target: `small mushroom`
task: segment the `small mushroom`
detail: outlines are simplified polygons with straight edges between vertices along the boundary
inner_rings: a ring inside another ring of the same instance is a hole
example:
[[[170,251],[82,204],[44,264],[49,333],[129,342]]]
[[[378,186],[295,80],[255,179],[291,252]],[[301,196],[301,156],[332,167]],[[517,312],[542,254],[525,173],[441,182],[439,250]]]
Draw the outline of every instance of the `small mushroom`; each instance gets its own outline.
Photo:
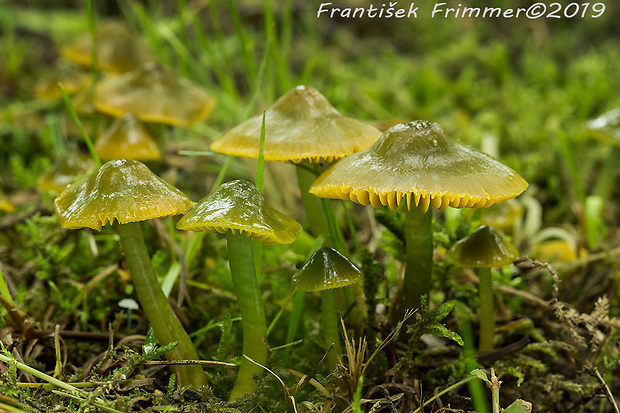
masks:
[[[185,128],[205,119],[211,112],[215,104],[215,99],[199,85],[187,79],[179,77],[171,71],[160,64],[152,62],[146,64],[135,70],[121,75],[107,77],[97,84],[95,106],[97,110],[117,118],[131,112],[142,121],[167,124]]]
[[[338,357],[342,352],[339,335],[339,326],[336,314],[335,289],[358,283],[362,278],[362,272],[344,256],[337,251],[329,247],[323,247],[315,252],[293,277],[292,281],[293,285],[304,291],[310,292],[321,291],[322,297],[322,315],[325,344],[327,348],[334,344],[334,351],[328,357],[329,363],[332,369],[336,366]]]
[[[52,165],[48,168],[46,172],[39,176],[37,183],[38,188],[44,191],[56,193],[60,193],[71,183],[77,178],[91,171],[95,168],[95,164],[92,159],[79,154],[75,152],[66,152],[55,160]]]
[[[0,211],[3,211],[9,213],[13,213],[17,210],[15,206],[4,193],[4,192],[0,190]]]
[[[268,244],[287,244],[293,242],[302,229],[299,223],[271,207],[257,188],[248,181],[238,180],[223,184],[210,194],[201,200],[178,221],[177,228],[181,230],[226,233],[231,275],[242,319],[243,331],[243,353],[259,364],[264,365],[267,359],[268,349],[266,338],[267,327],[263,303],[254,263],[252,237]],[[262,368],[246,360],[242,359],[235,384],[230,394],[230,400],[235,400],[247,393],[255,391],[258,387],[253,375],[262,374]]]
[[[513,170],[483,153],[449,138],[437,123],[426,121],[416,121],[396,125],[386,131],[379,140],[367,149],[344,158],[327,169],[311,186],[310,192],[320,197],[350,200],[363,205],[371,204],[375,208],[389,206],[393,211],[402,203],[406,205],[405,240],[407,258],[405,275],[400,294],[396,303],[395,319],[401,319],[406,309],[419,308],[421,296],[430,292],[433,248],[431,223],[432,219],[431,205],[437,209],[470,207],[475,208],[486,207],[515,197],[527,189],[528,183]]]
[[[142,161],[156,161],[161,160],[162,154],[155,140],[138,119],[132,114],[126,114],[122,118],[118,119],[101,135],[97,139],[95,145],[95,149],[98,156],[104,161],[116,159],[132,159]]]
[[[326,207],[333,213],[332,204],[323,202],[308,193],[308,188],[317,176],[315,163],[322,161],[331,162],[366,148],[376,141],[382,134],[379,130],[362,122],[343,115],[335,109],[325,97],[313,87],[300,85],[286,93],[265,111],[265,139],[263,151],[265,161],[280,161],[301,164],[296,170],[301,196],[312,234],[316,236],[322,233],[330,233],[329,225],[323,212]],[[217,152],[243,157],[258,158],[262,121],[262,115],[258,115],[231,129],[211,145],[211,149]]]
[[[139,222],[146,220],[181,214],[187,211],[193,203],[184,194],[155,175],[143,164],[134,160],[119,159],[105,163],[102,167],[67,187],[55,200],[56,212],[62,227],[73,229],[88,227],[100,231],[103,225],[117,221],[120,238],[125,257],[138,298],[161,346],[177,341],[178,345],[166,356],[174,360],[198,360],[197,353],[189,337],[160,287],[149,257]],[[198,389],[206,384],[206,377],[200,365],[176,366],[180,386],[188,385]]]
[[[37,81],[34,86],[34,95],[39,98],[44,99],[59,99],[62,97],[59,89],[59,85],[70,95],[80,92],[88,86],[91,82],[91,75],[83,71],[77,67],[72,65],[61,65],[54,68],[44,76]]]
[[[101,22],[96,29],[97,41],[97,62],[100,69],[111,72],[124,73],[135,69],[147,62],[153,60],[151,52],[147,50],[145,44],[133,34],[127,25],[123,22],[115,20]],[[71,44],[61,50],[62,55],[69,60],[81,66],[88,67],[92,66],[92,37],[90,33],[86,33]]]
[[[454,244],[449,252],[449,256],[462,266],[477,269],[479,280],[480,322],[480,333],[479,352],[492,351],[493,346],[495,323],[495,316],[493,300],[492,280],[490,268],[501,267],[512,264],[518,255],[516,248],[511,244],[507,242],[490,226],[482,225],[466,237]]]

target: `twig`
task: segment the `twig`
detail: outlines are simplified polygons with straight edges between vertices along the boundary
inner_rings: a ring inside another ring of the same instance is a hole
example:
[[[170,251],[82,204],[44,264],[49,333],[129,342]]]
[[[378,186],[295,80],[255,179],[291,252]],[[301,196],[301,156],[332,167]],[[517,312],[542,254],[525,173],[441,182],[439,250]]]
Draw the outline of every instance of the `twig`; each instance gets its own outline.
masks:
[[[208,367],[215,367],[219,366],[230,367],[237,367],[237,365],[233,363],[223,362],[219,361],[205,360],[154,360],[150,361],[145,361],[139,364],[150,366],[148,365],[198,365]]]
[[[612,405],[616,413],[620,413],[620,410],[611,391],[609,387],[602,376],[601,375],[597,367],[594,367],[588,370],[590,370],[594,373],[595,377],[598,379],[605,390],[607,398]]]

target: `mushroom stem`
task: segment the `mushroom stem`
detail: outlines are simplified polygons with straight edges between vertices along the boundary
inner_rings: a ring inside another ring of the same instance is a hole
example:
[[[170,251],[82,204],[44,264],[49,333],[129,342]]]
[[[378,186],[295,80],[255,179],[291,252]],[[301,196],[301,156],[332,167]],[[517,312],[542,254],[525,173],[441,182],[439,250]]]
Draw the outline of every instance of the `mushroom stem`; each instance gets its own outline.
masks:
[[[316,175],[306,168],[307,167],[297,165],[296,168],[297,179],[301,194],[302,203],[308,220],[310,232],[316,237],[322,234],[331,234],[330,228],[326,216],[323,212],[323,208],[322,199],[309,193],[309,189],[311,185],[316,179]],[[312,168],[312,165],[306,161],[305,166]]]
[[[480,326],[479,352],[485,352],[493,349],[495,322],[495,320],[491,272],[490,268],[478,268],[479,284]]]
[[[118,225],[118,230],[125,257],[138,298],[161,346],[177,341],[177,346],[166,355],[169,360],[199,360],[195,347],[169,303],[160,286],[151,263],[143,237],[139,222],[133,222]],[[197,365],[175,366],[180,386],[190,386],[197,390],[207,385],[206,376],[202,368]]]
[[[395,317],[395,322],[401,321],[407,309],[419,309],[422,295],[428,296],[430,291],[433,259],[432,209],[424,212],[419,208],[413,206],[405,215],[405,231],[406,265],[405,275],[396,306]]]
[[[236,294],[242,320],[243,332],[243,353],[257,363],[262,365],[266,363],[268,354],[266,318],[263,303],[254,265],[252,239],[240,233],[235,234],[231,231],[227,231],[227,238],[229,263],[233,285]],[[253,375],[262,373],[262,368],[243,358],[241,362],[235,383],[229,397],[230,400],[236,400],[248,392],[254,392],[258,387]]]
[[[342,353],[336,309],[335,289],[329,289],[321,292],[322,294],[322,314],[323,330],[326,348],[329,349],[333,342],[333,351],[330,352],[328,356],[328,362],[331,371],[335,368],[338,361],[338,356]]]

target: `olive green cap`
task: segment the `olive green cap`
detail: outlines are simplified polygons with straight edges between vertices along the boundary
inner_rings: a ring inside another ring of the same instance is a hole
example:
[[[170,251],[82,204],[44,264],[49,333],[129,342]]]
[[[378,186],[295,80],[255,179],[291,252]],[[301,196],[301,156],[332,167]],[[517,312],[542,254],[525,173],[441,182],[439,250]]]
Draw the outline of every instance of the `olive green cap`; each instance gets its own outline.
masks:
[[[144,161],[161,160],[162,154],[155,140],[138,119],[132,114],[126,114],[122,118],[118,119],[101,135],[97,139],[95,146],[96,153],[104,161],[123,158]]]
[[[528,183],[512,169],[487,155],[461,143],[449,139],[437,123],[426,121],[415,121],[396,125],[386,131],[379,140],[366,150],[350,155],[331,166],[320,175],[310,188],[310,193],[320,197],[350,200],[363,205],[372,204],[375,208],[388,205],[394,211],[405,197],[408,209],[415,206],[426,212],[430,205],[440,210],[450,206],[455,208],[472,207],[484,207],[516,197],[528,187]]]
[[[97,39],[97,61],[99,69],[106,71],[121,73],[134,70],[146,62],[153,60],[152,54],[138,37],[134,35],[124,21],[110,20],[100,23],[96,29]],[[81,66],[90,68],[92,64],[92,37],[91,33],[86,33],[75,41],[62,49],[61,54],[69,60]]]
[[[237,180],[223,184],[210,194],[202,199],[177,222],[177,228],[181,230],[225,233],[227,231],[243,234],[268,244],[288,244],[294,241],[303,228],[297,221],[274,209],[270,206],[256,186],[246,180]]]
[[[60,85],[68,95],[72,95],[84,89],[91,84],[92,80],[91,74],[83,70],[72,64],[67,65],[60,65],[53,68],[37,81],[34,86],[34,95],[39,98],[46,99],[60,99],[62,96],[59,87]]]
[[[54,201],[56,212],[62,227],[73,229],[87,227],[99,230],[109,222],[117,221],[122,224],[181,214],[187,211],[193,204],[183,193],[157,176],[147,167],[139,161],[123,159],[108,161],[101,168],[67,187]]]
[[[37,183],[38,188],[45,191],[60,193],[71,183],[77,178],[93,170],[96,166],[92,159],[75,152],[66,152],[57,158],[45,173],[39,176]]]
[[[298,163],[305,159],[315,163],[322,159],[330,162],[367,148],[381,136],[381,132],[372,126],[343,115],[337,111],[321,93],[309,86],[298,86],[278,99],[273,105],[265,111],[265,139],[263,151],[265,161],[289,161]],[[250,119],[226,132],[223,136],[211,145],[211,149],[217,152],[241,157],[258,158],[262,123],[262,114]]]
[[[107,77],[97,84],[95,106],[97,110],[117,118],[131,112],[142,121],[168,124],[180,127],[189,127],[195,123],[204,120],[211,112],[215,104],[215,98],[199,85],[187,79],[178,76],[160,64],[152,62],[144,65],[138,69],[121,75]]]
[[[363,276],[360,270],[354,265],[343,255],[334,249],[329,247],[323,247],[315,252],[296,274],[292,278],[293,285],[304,291],[312,292],[338,288],[354,284],[360,281]]]
[[[452,258],[464,267],[477,268],[485,268],[500,267],[511,264],[518,256],[518,252],[514,246],[506,241],[491,227],[484,225],[479,227],[466,237],[454,244],[448,254]]]

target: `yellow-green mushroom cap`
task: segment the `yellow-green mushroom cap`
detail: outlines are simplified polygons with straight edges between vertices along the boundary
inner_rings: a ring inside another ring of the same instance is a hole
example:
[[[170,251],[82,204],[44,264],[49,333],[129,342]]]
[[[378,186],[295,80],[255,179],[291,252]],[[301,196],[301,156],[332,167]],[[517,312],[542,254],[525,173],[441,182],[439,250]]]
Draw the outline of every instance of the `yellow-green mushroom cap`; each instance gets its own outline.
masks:
[[[237,180],[223,184],[210,194],[201,200],[177,222],[177,228],[181,230],[225,233],[227,231],[243,234],[268,244],[288,244],[294,241],[302,229],[301,225],[295,220],[272,208],[264,198],[261,192],[250,182],[243,180]]]
[[[372,126],[341,114],[331,105],[327,99],[314,88],[306,86],[298,86],[278,99],[273,105],[265,111],[265,139],[263,152],[265,161],[289,161],[298,163],[305,159],[318,163],[321,159],[330,162],[367,148],[380,137],[382,132]],[[223,136],[211,145],[211,149],[217,152],[241,157],[258,158],[262,121],[262,114],[248,120],[226,132]]]
[[[160,123],[181,127],[188,127],[197,122],[204,120],[211,112],[215,104],[215,99],[199,85],[187,79],[178,76],[168,69],[158,63],[148,63],[134,71],[119,75],[106,77],[97,85],[95,106],[97,110],[117,118],[131,112],[142,121]]]
[[[464,267],[475,268],[487,268],[500,267],[511,264],[518,256],[518,252],[514,246],[506,241],[491,227],[484,225],[479,227],[466,237],[454,244],[448,254],[452,258]]]
[[[74,152],[66,152],[55,160],[48,170],[39,177],[37,183],[38,188],[45,191],[60,193],[71,183],[77,178],[91,171],[95,168],[95,164],[92,159]]]
[[[311,185],[310,192],[319,197],[349,200],[364,205],[372,204],[375,208],[388,205],[394,211],[405,197],[408,209],[416,205],[423,211],[427,211],[430,205],[438,209],[443,209],[449,206],[456,208],[468,207],[473,208],[485,207],[516,197],[528,187],[528,183],[512,169],[487,155],[459,142],[449,139],[437,123],[426,121],[416,121],[396,125],[386,131],[379,140],[366,150],[350,155],[331,166]]]
[[[102,134],[98,137],[95,146],[96,153],[104,161],[123,158],[144,161],[161,160],[162,154],[155,140],[138,119],[132,114],[128,114],[117,120]]]
[[[123,159],[108,161],[99,169],[66,188],[55,200],[55,208],[62,227],[73,229],[87,227],[98,230],[103,226],[116,220],[121,224],[183,214],[192,206],[193,202],[180,191],[157,176],[147,167],[139,161]]]
[[[587,122],[585,126],[587,134],[592,137],[608,144],[620,147],[620,108],[616,108],[602,114],[598,117]]]
[[[338,288],[354,284],[362,280],[362,272],[354,265],[342,254],[330,247],[323,247],[315,252],[296,274],[292,278],[293,285],[304,291],[312,292]]]
[[[70,66],[62,65],[54,68],[36,82],[34,86],[34,95],[39,98],[46,99],[59,99],[62,97],[59,86],[63,88],[67,94],[72,95],[79,92],[87,87],[91,83],[92,79],[90,73],[85,72],[81,69],[71,64]]]
[[[143,42],[133,34],[127,25],[121,21],[110,20],[101,23],[96,29],[97,39],[97,58],[98,66],[101,70],[120,73],[131,71],[154,58]],[[89,68],[92,64],[92,37],[90,33],[86,33],[71,44],[61,50],[62,55],[69,60],[81,66]]]
[[[0,211],[3,211],[9,213],[13,213],[17,210],[15,206],[1,190],[0,191]]]

